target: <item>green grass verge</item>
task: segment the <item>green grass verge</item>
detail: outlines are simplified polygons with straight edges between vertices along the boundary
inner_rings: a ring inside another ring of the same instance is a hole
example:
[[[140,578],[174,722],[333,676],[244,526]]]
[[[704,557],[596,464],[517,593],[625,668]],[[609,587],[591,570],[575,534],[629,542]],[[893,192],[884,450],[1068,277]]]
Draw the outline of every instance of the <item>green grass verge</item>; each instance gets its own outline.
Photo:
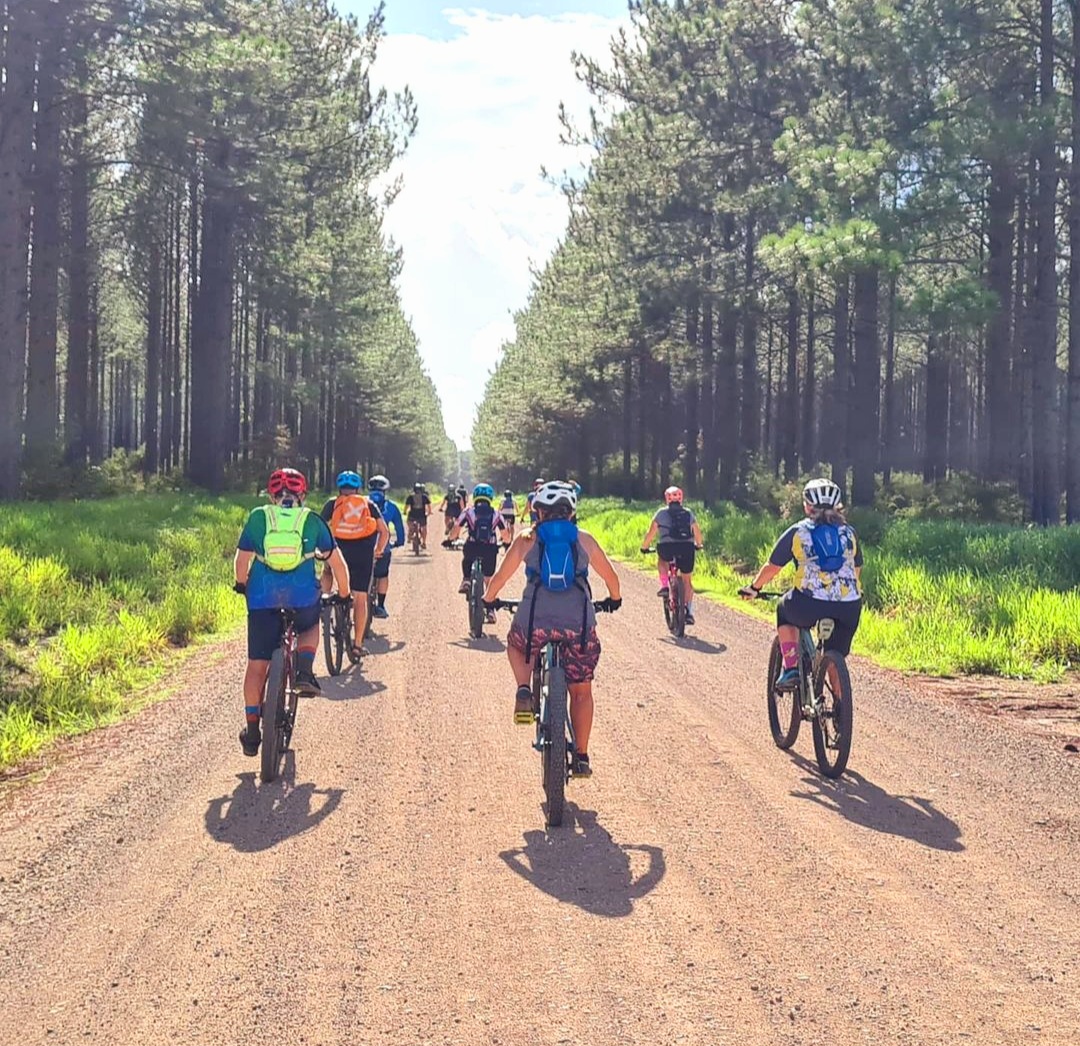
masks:
[[[866,606],[854,650],[891,667],[943,676],[983,673],[1048,682],[1058,679],[1080,658],[1080,527],[1037,530],[1001,524],[969,524],[952,521],[920,521],[856,512],[852,520],[862,537],[867,562],[863,574]],[[744,513],[726,504],[709,513],[694,505],[704,532],[706,549],[695,572],[695,587],[709,597],[754,615],[772,618],[772,607],[744,603],[734,594],[766,557],[786,521],[762,514]],[[614,556],[644,566],[638,548],[656,506],[589,499],[582,504],[582,522]],[[786,578],[781,576],[773,587],[780,589]]]
[[[244,619],[244,604],[231,590],[230,560],[251,500],[174,494],[124,497],[111,500],[5,506],[0,523],[0,768],[37,753],[52,738],[76,734],[119,716],[138,702],[137,692],[154,678],[170,650],[187,645],[196,637],[228,629]]]

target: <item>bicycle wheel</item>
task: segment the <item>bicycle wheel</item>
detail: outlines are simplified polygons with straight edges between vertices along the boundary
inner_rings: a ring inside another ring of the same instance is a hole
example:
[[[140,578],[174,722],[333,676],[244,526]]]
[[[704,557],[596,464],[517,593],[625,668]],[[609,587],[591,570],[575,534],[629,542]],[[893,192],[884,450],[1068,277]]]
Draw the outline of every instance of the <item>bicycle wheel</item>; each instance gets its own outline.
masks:
[[[820,658],[814,677],[814,690],[819,711],[813,722],[813,734],[815,753],[820,771],[826,778],[838,778],[843,774],[849,758],[853,725],[853,704],[850,677],[844,657],[833,651],[825,651]],[[831,663],[837,682],[835,691],[827,669]]]
[[[685,634],[686,616],[685,592],[683,579],[678,575],[671,579],[670,586],[672,606],[671,613],[671,631],[678,638],[683,638]]]
[[[795,691],[776,691],[775,684],[782,671],[783,662],[779,639],[775,637],[769,659],[767,682],[767,701],[769,724],[774,741],[778,748],[785,750],[791,747],[797,739],[801,722],[801,713],[798,696]]]
[[[419,528],[415,527],[414,526],[411,537],[411,543],[412,551],[414,556],[419,556],[421,541],[420,542]]]
[[[336,606],[324,603],[320,611],[325,663],[329,674],[334,677],[340,673],[342,648],[337,641],[337,610]]]
[[[567,777],[567,733],[566,729],[568,694],[565,673],[558,661],[551,665],[547,674],[546,697],[542,711],[543,735],[541,752],[543,786],[547,801],[547,825],[557,827],[562,823],[565,799],[565,788]]]
[[[283,748],[283,727],[285,719],[285,703],[287,684],[286,669],[283,650],[280,646],[274,652],[271,659],[266,684],[262,709],[262,739],[260,777],[265,784],[271,782],[276,778]]]
[[[336,624],[338,639],[342,650],[351,664],[357,664],[359,660],[353,655],[352,600],[336,608]]]
[[[469,618],[469,629],[471,637],[479,639],[483,637],[484,611],[482,603],[484,584],[482,565],[479,559],[473,563],[470,573],[468,598]]]
[[[367,595],[367,607],[368,613],[366,626],[364,634],[365,639],[370,638],[373,631],[373,611],[376,605],[377,597],[377,580],[374,576],[374,571]]]

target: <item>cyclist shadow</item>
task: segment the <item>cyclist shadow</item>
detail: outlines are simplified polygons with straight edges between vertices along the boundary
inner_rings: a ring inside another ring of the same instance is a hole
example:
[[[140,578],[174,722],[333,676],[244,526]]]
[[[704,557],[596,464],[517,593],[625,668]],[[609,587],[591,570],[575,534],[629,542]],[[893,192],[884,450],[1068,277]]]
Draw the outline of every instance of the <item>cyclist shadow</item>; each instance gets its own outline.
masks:
[[[369,678],[363,674],[362,669],[354,666],[335,677],[324,676],[321,680],[321,697],[331,701],[342,701],[368,697],[384,692],[388,688],[381,681]]]
[[[660,641],[674,646],[692,650],[697,652],[716,655],[726,652],[728,648],[723,643],[713,644],[691,635],[685,635],[680,639],[669,635]]]
[[[626,917],[632,914],[634,902],[651,892],[660,882],[667,869],[662,849],[656,846],[617,843],[599,823],[595,811],[581,809],[571,803],[566,806],[563,826],[553,831],[532,830],[525,833],[525,846],[501,852],[499,856],[510,869],[537,888],[561,901],[575,905],[589,913],[612,918]]]
[[[448,645],[468,650],[476,650],[486,652],[500,652],[505,650],[505,644],[499,637],[492,635],[485,635],[479,639],[469,638],[461,640],[451,641]]]
[[[403,640],[396,640],[392,641],[387,637],[377,633],[373,633],[366,641],[365,645],[371,654],[376,654],[383,655],[395,653],[403,649],[406,645]]]
[[[848,769],[840,780],[830,780],[819,775],[815,763],[795,753],[789,753],[798,767],[809,774],[803,780],[813,791],[792,791],[792,797],[808,800],[840,814],[855,824],[886,834],[901,836],[926,847],[949,852],[965,851],[960,825],[934,807],[933,800],[916,796],[892,795],[855,772]]]
[[[285,840],[312,830],[338,808],[345,790],[338,788],[318,789],[312,782],[296,785],[293,757],[290,751],[286,756],[283,772],[273,783],[257,785],[255,772],[236,774],[239,782],[231,795],[225,795],[209,800],[204,818],[207,833],[216,841],[229,845],[239,852],[254,853],[267,850]]]

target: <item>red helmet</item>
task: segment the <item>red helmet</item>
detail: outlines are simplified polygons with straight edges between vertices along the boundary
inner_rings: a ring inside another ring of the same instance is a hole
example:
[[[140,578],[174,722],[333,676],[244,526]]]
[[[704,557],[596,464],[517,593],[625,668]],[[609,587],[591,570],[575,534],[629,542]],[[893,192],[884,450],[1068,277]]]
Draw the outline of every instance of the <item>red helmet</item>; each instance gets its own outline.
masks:
[[[673,486],[666,489],[664,495],[666,504],[670,504],[674,502],[682,503],[684,498],[683,491],[677,487]]]
[[[281,468],[271,473],[267,483],[268,493],[272,496],[276,496],[286,491],[299,496],[305,495],[308,489],[306,478],[300,471],[290,468]]]

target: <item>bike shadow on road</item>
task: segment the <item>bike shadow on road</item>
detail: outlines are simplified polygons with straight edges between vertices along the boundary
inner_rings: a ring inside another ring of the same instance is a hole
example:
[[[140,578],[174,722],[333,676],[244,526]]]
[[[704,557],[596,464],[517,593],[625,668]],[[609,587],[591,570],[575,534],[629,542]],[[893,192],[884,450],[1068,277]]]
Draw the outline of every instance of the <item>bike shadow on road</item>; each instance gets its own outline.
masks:
[[[505,645],[502,639],[493,635],[484,635],[481,639],[468,638],[449,642],[447,645],[463,649],[493,653],[505,651]]]
[[[384,692],[387,688],[385,684],[364,674],[362,667],[353,666],[335,677],[323,676],[320,681],[321,692],[320,697],[332,701],[343,701],[369,697]]]
[[[365,642],[365,646],[369,652],[369,654],[383,656],[403,650],[406,644],[402,639],[391,641],[389,638],[378,633],[372,633]]]
[[[207,832],[214,840],[231,846],[239,852],[250,853],[265,851],[285,840],[312,830],[337,809],[345,791],[340,788],[317,788],[312,782],[296,785],[293,755],[290,751],[286,756],[283,773],[272,783],[258,785],[256,772],[247,772],[236,775],[239,782],[231,795],[225,795],[209,800],[204,818]]]
[[[808,800],[840,814],[854,823],[878,832],[905,837],[925,847],[950,852],[963,852],[966,848],[961,841],[962,832],[959,825],[935,807],[933,800],[913,795],[892,795],[850,769],[839,780],[830,780],[819,775],[815,763],[793,752],[788,753],[797,766],[809,775],[802,779],[812,790],[791,792],[792,797]]]
[[[724,643],[712,644],[695,636],[685,635],[680,639],[670,636],[663,637],[660,642],[677,647],[713,655],[725,653],[728,649]]]
[[[561,901],[572,904],[592,914],[614,918],[632,915],[634,902],[651,892],[666,874],[666,864],[662,848],[650,845],[618,843],[598,821],[596,812],[567,803],[562,826],[547,832],[538,829],[524,833],[525,845],[501,852],[499,856],[511,870],[538,889]]]

